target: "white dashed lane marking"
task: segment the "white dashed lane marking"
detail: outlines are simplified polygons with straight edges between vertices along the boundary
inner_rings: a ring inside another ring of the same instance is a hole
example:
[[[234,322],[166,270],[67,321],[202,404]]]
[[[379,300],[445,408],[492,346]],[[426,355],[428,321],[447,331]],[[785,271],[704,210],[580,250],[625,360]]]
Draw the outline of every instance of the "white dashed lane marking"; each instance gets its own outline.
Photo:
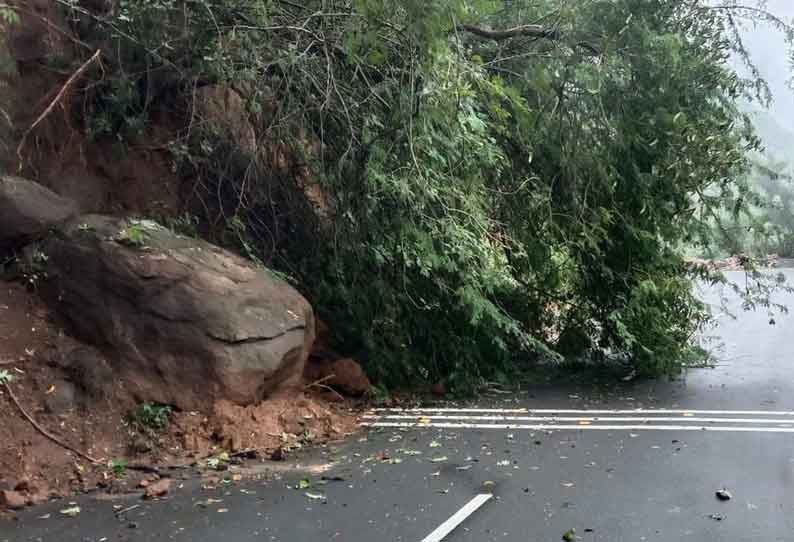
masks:
[[[457,512],[421,541],[424,542],[440,542],[451,532],[489,500],[494,496],[491,494],[481,494],[476,496]]]

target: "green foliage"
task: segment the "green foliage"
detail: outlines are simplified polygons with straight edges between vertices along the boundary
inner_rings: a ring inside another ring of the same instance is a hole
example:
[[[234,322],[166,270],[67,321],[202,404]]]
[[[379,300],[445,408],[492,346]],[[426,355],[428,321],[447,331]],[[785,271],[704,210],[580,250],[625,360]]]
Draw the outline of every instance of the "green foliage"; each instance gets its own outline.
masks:
[[[140,248],[145,246],[151,232],[161,228],[156,222],[149,220],[130,219],[124,228],[115,236],[115,240],[120,243]]]
[[[128,459],[121,457],[123,458],[114,458],[108,462],[108,466],[111,470],[115,476],[120,478],[126,476],[126,470],[128,463]]]
[[[4,3],[0,3],[0,25],[11,25],[19,23],[19,15],[14,7]]]
[[[141,404],[128,414],[128,421],[138,426],[142,429],[154,432],[159,432],[167,428],[172,410],[171,406],[148,402]]]
[[[746,176],[758,140],[736,104],[739,97],[767,100],[763,80],[740,77],[727,62],[732,54],[747,59],[736,33],[736,17],[768,23],[792,40],[791,28],[763,11],[697,0],[610,0],[515,2],[503,0],[412,0],[398,3],[375,0],[272,2],[263,0],[121,1],[117,10],[93,24],[95,34],[115,41],[114,69],[91,88],[88,131],[98,135],[139,133],[159,114],[183,120],[184,128],[167,150],[190,185],[191,202],[202,211],[200,230],[262,264],[296,278],[348,351],[363,359],[375,381],[389,386],[445,380],[449,389],[473,390],[485,379],[505,379],[540,359],[559,360],[561,353],[627,360],[642,374],[672,373],[696,358],[692,340],[709,316],[691,292],[695,279],[716,280],[685,265],[681,247],[725,247],[736,237],[713,224],[721,217],[745,215],[754,200]],[[244,102],[257,150],[245,149],[201,114],[196,96],[210,84],[235,91]],[[493,37],[489,30],[521,27],[540,20],[546,28]],[[317,193],[324,195],[326,211],[318,212]]]

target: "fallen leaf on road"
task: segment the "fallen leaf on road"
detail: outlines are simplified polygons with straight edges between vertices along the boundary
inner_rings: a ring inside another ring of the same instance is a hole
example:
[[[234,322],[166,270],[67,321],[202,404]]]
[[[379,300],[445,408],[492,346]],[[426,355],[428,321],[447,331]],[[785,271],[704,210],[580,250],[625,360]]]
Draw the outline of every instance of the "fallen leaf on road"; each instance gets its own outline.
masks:
[[[306,489],[310,487],[311,485],[310,481],[307,479],[301,479],[298,484],[297,489]]]
[[[489,480],[484,482],[483,482],[482,486],[485,488],[492,488],[495,486],[495,482]]]
[[[431,418],[427,417],[421,417],[418,419],[418,423],[421,425],[427,425],[431,423],[432,422]]]
[[[82,509],[78,506],[73,506],[60,510],[60,514],[70,517],[75,517],[80,514],[81,510]]]
[[[470,465],[466,465],[464,466],[460,466],[456,467],[456,470],[461,471],[465,471],[470,469],[473,467]]]
[[[305,494],[307,498],[311,499],[312,500],[326,500],[326,499],[325,495],[317,493],[307,492]]]
[[[562,539],[566,542],[572,542],[574,541],[576,537],[575,533],[576,533],[575,529],[571,528],[562,535]]]
[[[45,520],[50,518],[51,516],[51,514],[47,513],[49,514],[45,514],[40,516],[39,515],[37,519]]]
[[[444,462],[448,460],[448,457],[446,456],[440,456],[430,459],[431,462],[436,463]]]
[[[219,508],[217,511],[217,513],[227,513],[228,511],[228,509],[224,508]]]
[[[574,487],[575,485],[575,483],[571,482],[563,482],[561,485],[564,487],[569,488]]]
[[[441,444],[437,441],[434,440],[429,443],[429,447],[432,448],[436,448],[441,447]]]

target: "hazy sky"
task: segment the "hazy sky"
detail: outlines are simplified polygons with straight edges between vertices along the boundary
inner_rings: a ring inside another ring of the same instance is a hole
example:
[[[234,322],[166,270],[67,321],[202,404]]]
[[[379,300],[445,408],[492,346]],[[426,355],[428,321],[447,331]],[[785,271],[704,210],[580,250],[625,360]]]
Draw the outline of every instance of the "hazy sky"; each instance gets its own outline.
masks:
[[[769,83],[775,97],[775,101],[771,109],[779,124],[785,128],[794,131],[794,93],[785,84],[792,74],[782,35],[766,26],[760,26],[756,28],[748,27],[744,33],[744,41],[761,73]],[[768,9],[779,17],[791,22],[794,18],[794,0],[768,0]]]

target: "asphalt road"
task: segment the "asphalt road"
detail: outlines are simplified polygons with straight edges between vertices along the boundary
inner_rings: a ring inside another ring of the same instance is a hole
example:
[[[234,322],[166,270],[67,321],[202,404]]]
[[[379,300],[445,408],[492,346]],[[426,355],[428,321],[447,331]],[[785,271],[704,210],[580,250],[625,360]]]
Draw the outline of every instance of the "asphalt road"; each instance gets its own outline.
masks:
[[[575,385],[539,387],[519,396],[498,395],[469,405],[411,412],[375,411],[367,421],[376,426],[346,444],[313,452],[269,482],[231,483],[214,490],[201,489],[196,481],[187,481],[162,501],[146,503],[137,500],[105,501],[84,497],[77,500],[83,511],[74,519],[58,513],[69,504],[66,500],[23,512],[16,521],[0,523],[0,541],[221,541],[317,542],[437,541],[429,535],[480,493],[494,496],[444,538],[444,542],[504,541],[509,542],[558,541],[572,528],[580,541],[781,541],[794,539],[794,373],[791,369],[794,316],[776,316],[773,326],[764,313],[741,313],[736,321],[725,317],[713,332],[721,363],[716,369],[693,370],[676,381],[629,383],[595,389]],[[724,502],[715,498],[715,490],[727,488],[734,498]],[[305,477],[311,480],[310,488],[295,489]],[[140,505],[121,515],[116,509]],[[794,306],[794,298],[779,299]]]

